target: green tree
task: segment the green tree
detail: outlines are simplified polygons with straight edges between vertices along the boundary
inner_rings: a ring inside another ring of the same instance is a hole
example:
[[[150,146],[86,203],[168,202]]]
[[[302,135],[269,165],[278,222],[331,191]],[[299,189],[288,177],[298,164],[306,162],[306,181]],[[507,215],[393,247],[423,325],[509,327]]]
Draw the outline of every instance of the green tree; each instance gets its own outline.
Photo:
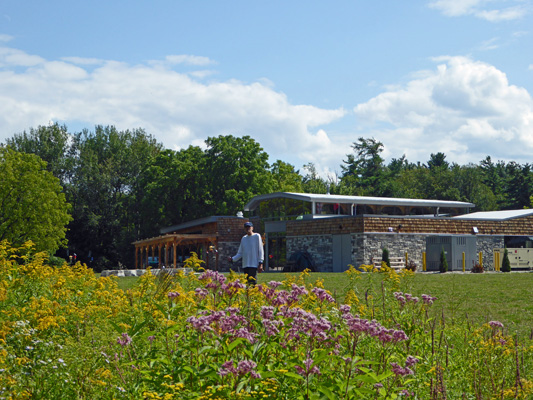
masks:
[[[305,193],[324,194],[328,193],[328,182],[321,177],[319,175],[314,164],[315,163],[307,163],[303,168],[306,173],[302,178],[302,188]]]
[[[272,182],[272,190],[275,192],[295,192],[297,193],[302,192],[303,188],[302,183],[302,177],[299,173],[299,171],[295,171],[294,166],[280,160],[275,161],[271,166]]]
[[[73,221],[70,225],[69,240],[69,248],[77,254],[79,258],[97,269],[104,267],[117,267],[120,262],[131,266],[133,256],[131,242],[143,235],[140,231],[140,200],[136,197],[141,191],[138,178],[161,148],[154,138],[148,135],[141,129],[130,131],[119,131],[113,126],[96,126],[94,133],[86,130],[73,136],[73,145],[77,157],[72,182]]]
[[[388,267],[390,267],[390,259],[389,250],[387,248],[383,248],[382,253],[382,262],[385,262]]]
[[[205,187],[204,207],[206,215],[233,215],[238,211],[243,210],[245,204],[254,196],[271,192],[272,184],[268,155],[259,144],[249,136],[237,137],[229,135],[226,136],[210,137],[205,142],[207,146],[201,165],[205,180]]]
[[[39,126],[36,129],[32,128],[27,132],[25,131],[19,134],[15,134],[12,138],[6,140],[7,145],[16,151],[37,155],[47,163],[47,170],[60,179],[62,186],[65,188],[72,176],[74,159],[72,154],[71,141],[72,138],[65,125],[56,124],[46,126]]]
[[[446,254],[444,250],[444,248],[443,246],[441,252],[440,256],[440,260],[439,269],[440,273],[446,273],[448,270],[448,264]]]
[[[0,147],[0,241],[6,240],[16,247],[29,240],[35,243],[35,250],[54,252],[60,247],[66,245],[66,237],[67,225],[71,219],[69,212],[70,206],[67,202],[58,179],[46,170],[46,163],[36,155],[17,152],[7,147]]]
[[[202,168],[204,153],[198,146],[190,146],[189,148],[178,151],[164,150],[154,157],[151,163],[142,173],[140,179],[140,189],[139,198],[141,202],[141,209],[140,231],[146,237],[156,235],[161,228],[206,216],[205,203],[206,194],[209,188],[206,187],[205,174]]]
[[[348,154],[343,166],[342,165],[343,174],[341,178],[341,183],[352,188],[352,194],[356,195],[379,196],[387,195],[386,168],[384,165],[384,159],[380,156],[384,148],[382,143],[374,138],[368,139],[361,137],[351,145],[355,154]]]
[[[503,257],[501,271],[504,272],[511,272],[511,266],[508,254],[508,250],[505,246],[504,251],[504,255]]]

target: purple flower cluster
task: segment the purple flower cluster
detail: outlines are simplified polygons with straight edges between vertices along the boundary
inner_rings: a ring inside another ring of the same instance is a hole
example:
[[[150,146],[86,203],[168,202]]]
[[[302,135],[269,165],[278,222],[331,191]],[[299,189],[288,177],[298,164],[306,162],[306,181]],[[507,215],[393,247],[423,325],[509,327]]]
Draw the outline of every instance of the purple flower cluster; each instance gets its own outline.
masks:
[[[414,375],[414,371],[410,368],[415,366],[419,361],[419,359],[415,357],[411,356],[408,356],[405,363],[405,367],[402,367],[396,363],[391,363],[393,373],[397,376],[399,376]]]
[[[422,294],[422,296],[421,296],[424,303],[424,304],[428,305],[432,305],[433,303],[437,298],[435,297],[429,296],[431,295]]]
[[[309,358],[307,358],[304,362],[304,369],[300,366],[295,366],[296,371],[301,375],[306,377],[312,374],[316,374],[319,375],[320,373],[320,369],[315,365],[313,365],[313,360]]]
[[[260,374],[256,372],[255,368],[258,367],[256,363],[250,360],[243,360],[238,362],[236,367],[233,362],[235,361],[231,360],[224,363],[219,370],[218,373],[221,376],[225,376],[230,374],[236,376],[241,376],[250,373],[251,376],[258,379],[261,378]]]
[[[376,321],[374,320],[363,319],[353,315],[346,311],[343,316],[348,328],[351,332],[356,334],[360,333],[364,333],[372,337],[377,337],[383,344],[391,342],[395,343],[409,339],[405,332],[402,330],[388,329],[384,327]]]
[[[208,270],[207,270],[197,278],[201,281],[210,281],[206,286],[206,288],[217,287],[226,282],[226,277],[222,274],[216,271]]]
[[[328,333],[332,328],[331,322],[324,318],[319,318],[315,315],[297,307],[295,308],[282,307],[279,314],[283,317],[287,319],[290,324],[287,334],[286,339],[289,340],[295,339],[296,340],[302,339],[300,335],[304,334],[304,335],[322,342],[328,339]]]
[[[195,290],[195,294],[201,299],[205,298],[208,295],[209,291],[208,293],[207,289],[201,288],[196,288]]]
[[[268,303],[273,306],[278,307],[285,305],[289,306],[294,304],[299,300],[301,296],[309,294],[308,293],[304,286],[299,286],[295,284],[292,284],[290,292],[283,290],[276,291],[276,288],[282,284],[276,281],[271,281],[267,284],[270,286],[260,285],[257,286],[259,290],[265,297]]]
[[[326,290],[322,288],[314,287],[312,290],[312,292],[316,295],[319,300],[323,302],[326,301],[334,304],[335,300]]]
[[[168,292],[168,294],[167,295],[170,300],[174,299],[180,296],[180,293],[176,292]]]
[[[394,292],[394,296],[399,303],[403,307],[406,303],[410,302],[416,305],[419,301],[419,297],[414,297],[411,293]]]
[[[204,311],[199,317],[190,316],[186,321],[193,326],[193,328],[202,333],[210,331],[211,332],[217,332],[223,334],[227,334],[232,338],[243,338],[248,340],[249,342],[254,343],[257,334],[250,332],[246,326],[247,319],[244,316],[239,314],[241,310],[238,308],[230,307],[225,310],[208,312],[209,311]]]
[[[502,328],[504,327],[503,323],[502,323],[498,321],[491,321],[488,323],[493,329]]]
[[[122,333],[121,337],[117,338],[117,343],[119,344],[123,347],[130,345],[132,341],[132,338],[126,333]]]
[[[392,362],[394,363],[391,363],[393,373],[397,376],[401,376],[412,375],[414,374],[414,371],[408,367],[402,367],[396,363]]]

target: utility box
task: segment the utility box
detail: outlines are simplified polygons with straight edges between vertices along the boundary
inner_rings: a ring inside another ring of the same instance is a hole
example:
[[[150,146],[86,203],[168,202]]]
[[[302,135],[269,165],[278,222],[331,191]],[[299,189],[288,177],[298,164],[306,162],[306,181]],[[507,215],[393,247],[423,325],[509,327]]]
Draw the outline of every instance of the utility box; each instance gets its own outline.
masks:
[[[448,271],[463,271],[463,252],[465,255],[465,271],[469,271],[478,260],[477,247],[477,241],[475,236],[471,235],[440,235],[438,236],[430,236],[426,238],[426,265],[427,271],[439,271],[440,263],[440,256],[443,249],[446,255],[448,266]]]

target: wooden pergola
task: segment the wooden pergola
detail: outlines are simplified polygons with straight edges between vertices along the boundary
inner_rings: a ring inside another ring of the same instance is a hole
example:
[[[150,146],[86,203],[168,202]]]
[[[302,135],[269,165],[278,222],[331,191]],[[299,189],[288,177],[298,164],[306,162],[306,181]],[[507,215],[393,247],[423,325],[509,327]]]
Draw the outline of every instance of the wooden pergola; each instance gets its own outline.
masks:
[[[148,259],[150,252],[152,257],[158,256],[158,266],[161,267],[163,261],[165,266],[170,266],[169,261],[169,256],[171,256],[171,262],[174,269],[177,265],[177,250],[179,246],[190,245],[200,246],[204,244],[206,248],[213,246],[216,256],[215,269],[218,270],[218,234],[167,234],[162,236],[136,241],[132,243],[135,247],[135,268],[138,269],[139,265],[143,265],[145,260],[145,265],[149,266]],[[198,256],[203,259],[203,253]]]

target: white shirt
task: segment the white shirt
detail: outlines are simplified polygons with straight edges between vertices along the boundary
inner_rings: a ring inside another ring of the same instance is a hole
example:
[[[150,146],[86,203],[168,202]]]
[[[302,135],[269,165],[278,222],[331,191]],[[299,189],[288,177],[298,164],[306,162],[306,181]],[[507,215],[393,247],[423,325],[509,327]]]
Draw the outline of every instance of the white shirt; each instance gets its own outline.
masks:
[[[237,254],[231,259],[235,262],[242,258],[242,267],[245,268],[251,267],[252,268],[258,268],[259,263],[264,261],[264,253],[262,240],[261,235],[257,233],[253,233],[252,235],[246,235],[242,238]]]

